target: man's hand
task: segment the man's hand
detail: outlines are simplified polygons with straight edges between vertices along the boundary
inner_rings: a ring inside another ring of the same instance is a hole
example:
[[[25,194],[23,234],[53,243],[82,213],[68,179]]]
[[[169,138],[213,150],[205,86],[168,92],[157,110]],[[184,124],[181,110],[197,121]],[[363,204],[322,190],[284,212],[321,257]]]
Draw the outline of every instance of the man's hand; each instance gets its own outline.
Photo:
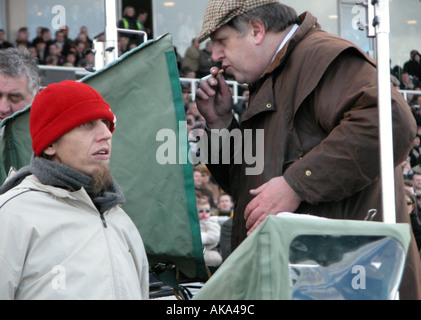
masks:
[[[280,212],[294,212],[299,207],[301,200],[298,196],[285,180],[283,177],[275,177],[259,187],[259,188],[250,190],[250,193],[256,197],[247,205],[244,213],[246,221],[246,226],[249,230],[247,234],[249,236],[268,215],[274,215]]]
[[[232,110],[233,101],[231,92],[223,76],[218,72],[219,68],[213,67],[210,71],[212,76],[204,81],[200,82],[199,88],[196,92],[196,101],[199,112],[202,114],[206,121],[209,129],[223,129],[228,127],[231,123],[233,117]]]

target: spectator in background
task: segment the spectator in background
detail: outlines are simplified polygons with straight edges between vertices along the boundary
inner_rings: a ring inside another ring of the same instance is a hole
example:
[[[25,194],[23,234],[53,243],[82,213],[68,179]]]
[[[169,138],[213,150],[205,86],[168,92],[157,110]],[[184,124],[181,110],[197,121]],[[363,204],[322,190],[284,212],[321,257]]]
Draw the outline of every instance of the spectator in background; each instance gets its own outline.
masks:
[[[216,206],[212,193],[209,189],[203,187],[202,185],[203,179],[201,170],[196,165],[193,169],[193,177],[195,188],[198,192],[200,192],[202,198],[205,198],[208,203],[209,201],[210,207],[211,205],[212,210],[216,210]]]
[[[60,49],[61,55],[63,55],[65,58],[71,48],[71,46],[68,41],[67,42],[63,31],[62,30],[58,30],[55,34],[55,38],[53,42],[53,44],[57,45]]]
[[[412,229],[417,245],[419,251],[421,248],[421,227],[420,223],[418,219],[418,210],[415,195],[408,190],[405,190],[405,198],[407,207],[407,211],[410,216]]]
[[[36,36],[32,41],[32,45],[35,45],[37,41],[41,39],[42,38],[41,33],[43,28],[44,27],[40,26],[38,28],[37,26],[36,32]]]
[[[190,101],[187,106],[187,112],[195,116],[195,120],[197,121],[203,118],[203,117],[200,113],[197,107],[197,105],[196,101]]]
[[[421,94],[415,94],[413,100],[413,104],[414,108],[418,109],[418,112],[421,112]]]
[[[222,258],[220,254],[216,248],[219,244],[220,238],[220,225],[216,222],[210,219],[211,214],[210,205],[206,200],[202,199],[198,199],[197,204],[197,210],[199,217],[202,244],[205,248],[204,256],[205,264],[211,267],[218,267],[222,262]]]
[[[404,180],[412,180],[413,172],[409,159],[407,159],[401,164]]]
[[[65,41],[66,42],[68,46],[72,47],[73,41],[69,38],[68,34],[69,36],[69,30],[68,26],[65,25],[60,27],[60,31],[63,33]]]
[[[188,134],[189,134],[192,128],[195,124],[195,118],[192,114],[188,113],[187,112],[185,116],[186,118],[187,126],[187,130]]]
[[[38,63],[41,65],[45,65],[46,63],[47,54],[46,53],[46,45],[44,41],[44,40],[41,39],[36,42],[35,47],[37,54],[38,59]]]
[[[44,41],[45,45],[45,55],[48,56],[49,48],[50,46],[53,42],[51,35],[51,30],[47,28],[42,28],[41,33],[41,39]]]
[[[234,214],[233,207],[234,209],[234,204],[233,200],[231,196],[225,193],[221,193],[219,197],[217,205],[218,209],[218,211],[214,214],[217,216],[221,216],[228,217],[232,218]]]
[[[127,37],[123,36],[120,36],[118,40],[118,55],[119,57],[123,54],[127,52],[129,49],[128,44]]]
[[[38,62],[38,53],[35,47],[34,46],[30,46],[28,49],[28,50],[33,57],[37,59]]]
[[[136,20],[136,13],[135,8],[131,6],[128,6],[124,8],[123,14],[123,18],[119,21],[118,26],[118,28],[124,29],[128,29],[133,30],[142,31],[142,26],[140,22]],[[119,37],[123,36],[127,37],[128,44],[133,43],[137,44],[138,45],[142,42],[142,38],[139,34],[135,34],[119,32]]]
[[[38,92],[40,87],[40,81],[39,70],[37,64],[37,60],[27,51],[21,51],[16,48],[9,48],[7,49],[0,50],[0,121],[18,111],[31,104],[34,98]]]
[[[0,49],[6,49],[12,47],[14,46],[9,42],[5,40],[5,31],[2,29],[0,29]]]
[[[415,165],[421,164],[421,149],[420,142],[421,144],[420,136],[417,135],[414,139],[413,142],[413,144],[408,157],[409,163],[411,168],[417,166]]]
[[[416,95],[411,93],[407,93],[407,101],[410,107],[412,113],[416,121],[418,127],[420,127],[421,125],[421,105],[418,103],[421,103],[421,101],[419,97],[420,95]],[[412,90],[417,91],[421,90],[419,89],[421,88],[415,88]]]
[[[146,26],[146,22],[148,18],[148,13],[145,9],[141,8],[140,10],[139,8],[139,12],[137,16],[137,22],[141,24],[140,25],[141,29],[139,30],[146,32],[147,38],[150,39],[152,34],[150,29]],[[141,42],[145,42],[145,38],[142,34],[141,37],[142,38]]]
[[[198,78],[201,78],[209,74],[209,72],[210,68],[216,65],[217,65],[213,60],[212,58],[213,42],[210,40],[206,42],[205,47],[204,49],[200,51],[199,60],[199,64],[197,73],[196,73]]]
[[[65,61],[65,57],[62,55],[61,48],[58,44],[54,43],[52,43],[49,47],[47,58],[47,65],[52,60],[56,61],[55,64],[56,65],[61,66],[63,65]]]
[[[199,62],[200,52],[199,45],[200,45],[196,38],[193,38],[191,44],[187,49],[184,56],[182,64],[182,70],[190,69],[196,73],[197,73],[199,66]]]
[[[418,81],[417,81],[412,77],[414,76],[409,75],[408,72],[403,72],[401,76],[401,78],[400,83],[401,81],[400,89],[403,90],[412,90],[418,85]]]
[[[76,39],[75,40],[75,41],[79,41],[84,43],[85,47],[85,50],[89,49],[90,47],[91,49],[92,44],[89,40],[86,34],[81,32],[82,33],[79,33]]]
[[[15,43],[16,47],[18,43],[24,43],[28,48],[31,44],[31,43],[29,39],[29,31],[27,27],[22,27],[20,28],[19,28],[16,39]]]
[[[75,40],[75,45],[74,45],[76,56],[76,65],[78,65],[85,57],[86,43],[82,41],[78,40]]]
[[[87,42],[87,46],[90,48],[91,48],[93,43],[92,39],[90,39],[88,30],[87,26],[82,26],[80,29],[79,36],[82,35],[84,35],[84,37],[83,39]]]
[[[49,66],[58,66],[58,60],[57,56],[53,55],[49,55],[48,57],[47,55],[46,61],[46,65]]]
[[[417,81],[421,81],[421,54],[416,50],[412,50],[410,53],[410,60],[409,60],[404,64],[403,71],[407,73],[411,76]]]
[[[214,182],[210,181],[213,180],[209,171],[205,164],[197,164],[195,168],[199,169],[201,173],[202,177],[201,182],[201,188],[207,189],[212,193],[212,197],[214,201],[218,201],[220,194],[219,188]]]
[[[412,178],[413,186],[416,196],[417,200],[418,208],[421,208],[421,165],[418,165],[412,168],[413,172]]]
[[[76,54],[73,48],[67,53],[66,58],[66,62],[62,65],[65,67],[75,67],[76,65]]]

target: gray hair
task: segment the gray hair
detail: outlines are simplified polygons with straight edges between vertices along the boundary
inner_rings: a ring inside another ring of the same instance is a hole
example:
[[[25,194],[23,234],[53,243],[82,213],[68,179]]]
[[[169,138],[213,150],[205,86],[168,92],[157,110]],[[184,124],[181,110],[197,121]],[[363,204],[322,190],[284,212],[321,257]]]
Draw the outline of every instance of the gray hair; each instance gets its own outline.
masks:
[[[28,76],[28,89],[32,94],[35,97],[39,89],[41,81],[39,73],[38,62],[36,58],[32,56],[28,50],[23,51],[16,48],[10,48],[6,49],[0,50],[0,74],[11,77],[21,77]]]
[[[289,6],[279,3],[274,3],[261,6],[246,13],[236,17],[226,24],[233,28],[242,34],[247,30],[247,25],[249,21],[261,21],[264,25],[266,31],[280,32],[284,30],[288,27],[294,24],[301,24],[300,20],[295,10]]]

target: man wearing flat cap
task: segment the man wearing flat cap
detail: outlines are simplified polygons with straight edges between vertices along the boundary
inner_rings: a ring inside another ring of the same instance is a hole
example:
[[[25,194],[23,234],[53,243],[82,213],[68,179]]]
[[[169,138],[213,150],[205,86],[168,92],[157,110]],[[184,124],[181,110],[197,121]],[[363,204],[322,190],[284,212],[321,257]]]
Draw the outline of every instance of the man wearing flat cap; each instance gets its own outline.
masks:
[[[108,104],[97,91],[86,84],[74,81],[65,81],[49,86],[37,95],[30,109],[30,131],[34,156],[29,166],[20,169],[0,187],[0,299],[33,300],[90,299],[149,299],[149,267],[142,240],[134,224],[121,207],[124,202],[124,194],[112,176],[108,165],[111,154],[111,142],[116,120]]]
[[[214,41],[212,60],[221,63],[227,74],[234,76],[238,83],[248,83],[250,91],[249,105],[239,124],[232,115],[233,102],[229,88],[216,67],[210,70],[212,76],[201,83],[196,95],[198,109],[206,119],[209,144],[216,142],[221,129],[248,131],[253,133],[253,139],[257,139],[257,130],[263,130],[263,152],[256,154],[256,148],[246,151],[246,142],[242,152],[263,157],[264,167],[261,174],[251,175],[247,161],[219,165],[223,154],[228,148],[220,148],[220,155],[208,155],[208,167],[212,175],[223,189],[235,198],[232,245],[234,249],[269,215],[285,212],[303,213],[335,219],[365,220],[370,209],[376,209],[378,213],[374,219],[382,221],[382,205],[379,155],[377,89],[377,75],[375,62],[353,44],[339,37],[324,32],[314,16],[307,11],[298,17],[295,10],[274,0],[209,0],[198,39],[202,42],[209,37]],[[404,99],[397,91],[392,90],[392,104],[395,164],[400,164],[406,159],[416,132],[416,124]],[[413,238],[400,290],[401,299],[421,299],[420,260]],[[395,171],[397,212],[397,221],[411,223],[406,212],[402,173],[398,165]],[[219,149],[210,147],[209,152]],[[234,146],[231,152],[239,149]]]

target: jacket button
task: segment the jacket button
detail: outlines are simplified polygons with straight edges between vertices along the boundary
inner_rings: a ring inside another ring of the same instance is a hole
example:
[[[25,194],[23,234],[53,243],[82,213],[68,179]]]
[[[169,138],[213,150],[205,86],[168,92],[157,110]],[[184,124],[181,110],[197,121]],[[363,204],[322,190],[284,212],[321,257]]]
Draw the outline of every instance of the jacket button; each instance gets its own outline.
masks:
[[[269,103],[265,106],[269,109],[272,107],[271,103]]]
[[[307,170],[305,174],[307,175],[305,176],[311,176],[312,172],[309,170]]]

